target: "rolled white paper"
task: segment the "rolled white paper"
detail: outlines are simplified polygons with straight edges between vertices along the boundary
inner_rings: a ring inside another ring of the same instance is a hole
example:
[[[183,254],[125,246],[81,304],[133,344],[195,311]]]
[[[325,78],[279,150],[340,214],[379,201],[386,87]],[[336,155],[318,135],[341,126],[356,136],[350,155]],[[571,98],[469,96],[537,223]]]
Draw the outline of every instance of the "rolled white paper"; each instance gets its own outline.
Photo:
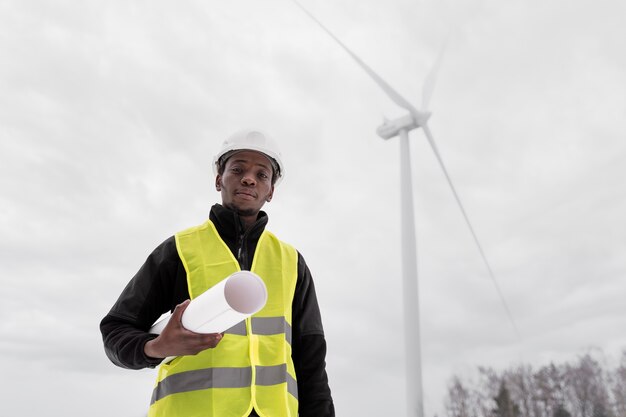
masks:
[[[182,318],[182,325],[187,329],[194,332],[207,334],[212,333],[222,333],[263,308],[267,300],[267,289],[262,279],[257,275],[249,271],[240,271],[234,273],[192,300],[184,312]],[[154,324],[150,329],[150,333],[160,334],[168,323],[171,315]]]

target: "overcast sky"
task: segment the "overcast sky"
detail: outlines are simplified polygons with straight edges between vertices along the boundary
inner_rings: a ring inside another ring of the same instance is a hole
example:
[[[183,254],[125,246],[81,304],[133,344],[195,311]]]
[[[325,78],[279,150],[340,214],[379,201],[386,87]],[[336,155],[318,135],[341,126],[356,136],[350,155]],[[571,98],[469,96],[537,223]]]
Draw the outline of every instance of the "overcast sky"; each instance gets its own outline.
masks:
[[[289,0],[179,1],[68,1],[0,0],[0,253],[2,289],[0,293],[0,353],[4,358],[0,403],[7,416],[143,416],[146,410],[156,372],[118,369],[104,356],[98,324],[153,248],[178,230],[202,222],[220,195],[214,191],[210,162],[224,137],[245,126],[265,129],[282,144],[287,176],[266,208],[271,219],[268,228],[300,250],[313,272],[329,345],[328,370],[338,416],[404,415],[403,321],[401,303],[398,139],[384,141],[374,132],[383,119],[404,114],[326,34]],[[448,45],[431,104],[430,126],[523,338],[518,340],[443,176],[420,130],[411,133],[418,247],[425,403],[426,415],[441,414],[446,385],[452,374],[471,375],[478,365],[502,368],[524,361],[536,366],[569,360],[597,347],[614,359],[626,345],[626,185],[626,3],[615,0],[500,1],[302,0],[303,4],[400,93],[419,106],[423,81],[448,34]]]

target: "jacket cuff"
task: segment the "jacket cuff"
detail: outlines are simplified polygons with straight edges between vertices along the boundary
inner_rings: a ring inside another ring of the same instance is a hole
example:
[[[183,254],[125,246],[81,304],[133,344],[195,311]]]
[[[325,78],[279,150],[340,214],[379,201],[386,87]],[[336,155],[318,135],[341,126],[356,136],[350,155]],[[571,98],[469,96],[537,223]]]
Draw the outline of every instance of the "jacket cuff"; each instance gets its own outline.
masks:
[[[162,362],[165,358],[154,358],[146,355],[145,352],[145,344],[149,341],[154,339],[158,336],[154,334],[149,334],[149,335],[141,345],[141,353],[144,361],[147,367],[152,368],[154,368],[161,364]]]

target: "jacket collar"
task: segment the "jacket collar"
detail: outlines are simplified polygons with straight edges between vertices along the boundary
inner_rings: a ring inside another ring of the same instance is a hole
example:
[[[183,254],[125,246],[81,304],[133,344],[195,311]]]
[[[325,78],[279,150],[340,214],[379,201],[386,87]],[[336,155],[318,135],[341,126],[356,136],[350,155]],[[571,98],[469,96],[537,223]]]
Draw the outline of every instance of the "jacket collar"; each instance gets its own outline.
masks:
[[[229,247],[235,246],[245,233],[247,240],[257,241],[260,237],[266,226],[268,221],[268,217],[266,213],[262,211],[259,212],[256,222],[246,231],[243,227],[240,217],[237,213],[224,207],[220,204],[214,204],[211,208],[209,218],[214,224],[220,236]]]

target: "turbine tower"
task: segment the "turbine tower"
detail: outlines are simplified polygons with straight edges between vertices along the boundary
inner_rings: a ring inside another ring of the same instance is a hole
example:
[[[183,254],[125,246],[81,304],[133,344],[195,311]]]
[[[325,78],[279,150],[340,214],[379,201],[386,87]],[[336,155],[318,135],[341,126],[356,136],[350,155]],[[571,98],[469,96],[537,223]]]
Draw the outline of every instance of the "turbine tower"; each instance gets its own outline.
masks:
[[[515,323],[472,225],[445,166],[427,123],[431,115],[427,109],[434,87],[436,77],[445,49],[445,43],[424,83],[422,94],[422,111],[419,110],[397,92],[356,55],[313,15],[296,0],[292,0],[348,53],[356,62],[382,89],[394,103],[408,111],[408,115],[392,120],[386,120],[377,130],[377,135],[387,140],[399,135],[400,145],[401,240],[402,246],[401,254],[402,260],[404,324],[405,334],[406,388],[407,416],[412,417],[424,417],[423,390],[422,379],[419,304],[417,273],[417,261],[416,234],[414,215],[412,178],[410,157],[409,138],[410,131],[421,127],[432,149],[458,205],[492,281],[497,291],[517,338],[521,339]]]

